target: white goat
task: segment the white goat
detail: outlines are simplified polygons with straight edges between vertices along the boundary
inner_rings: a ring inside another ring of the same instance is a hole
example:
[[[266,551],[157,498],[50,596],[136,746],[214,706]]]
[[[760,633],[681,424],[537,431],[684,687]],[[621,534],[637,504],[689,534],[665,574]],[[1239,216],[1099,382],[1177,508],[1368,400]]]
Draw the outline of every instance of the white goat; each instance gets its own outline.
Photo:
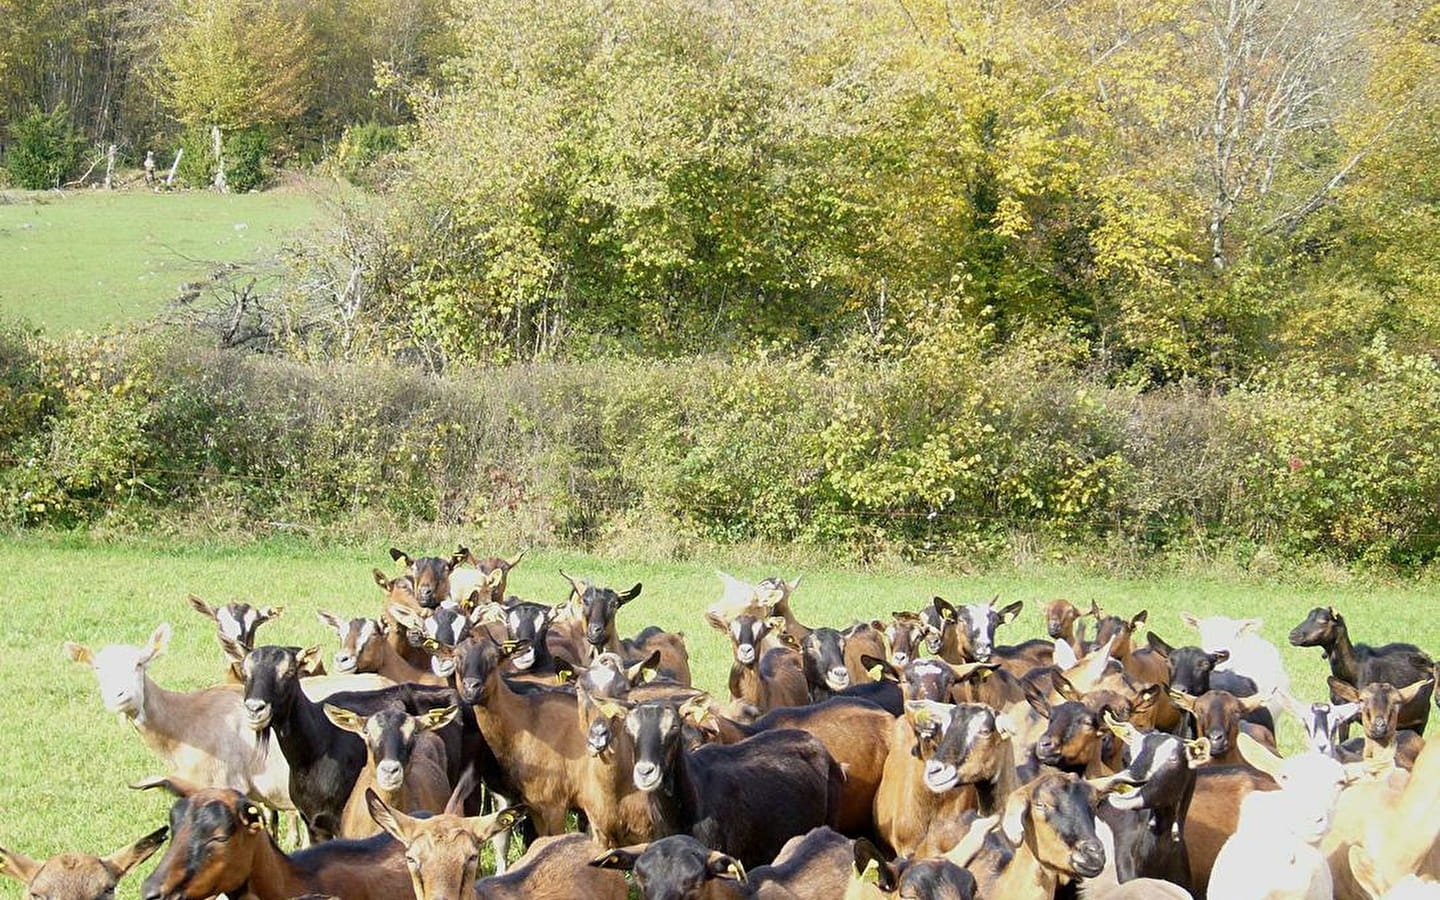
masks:
[[[290,769],[273,733],[267,745],[261,745],[245,717],[242,694],[237,686],[220,686],[192,692],[176,692],[162,689],[149,678],[145,668],[167,648],[172,630],[167,622],[157,627],[144,647],[109,645],[96,652],[68,640],[63,647],[70,660],[91,667],[98,681],[102,702],[107,710],[124,715],[136,728],[146,746],[166,764],[168,773],[200,785],[231,788],[260,799],[278,811],[295,809],[289,794]]]
[[[1237,828],[1220,849],[1210,876],[1208,896],[1217,900],[1331,900],[1333,885],[1330,867],[1318,846],[1330,827],[1333,807],[1349,777],[1345,766],[1331,758],[1311,751],[1282,759],[1242,732],[1238,739],[1241,755],[1247,762],[1274,778],[1281,790],[1273,792],[1255,792],[1242,799]]]
[[[1283,697],[1290,693],[1290,680],[1277,647],[1259,634],[1263,619],[1236,619],[1224,616],[1212,616],[1201,619],[1183,611],[1180,616],[1185,624],[1199,632],[1201,649],[1210,654],[1224,649],[1230,656],[1215,667],[1217,671],[1226,671],[1247,677],[1255,682],[1258,696],[1267,698],[1265,704],[1276,726],[1285,707]]]

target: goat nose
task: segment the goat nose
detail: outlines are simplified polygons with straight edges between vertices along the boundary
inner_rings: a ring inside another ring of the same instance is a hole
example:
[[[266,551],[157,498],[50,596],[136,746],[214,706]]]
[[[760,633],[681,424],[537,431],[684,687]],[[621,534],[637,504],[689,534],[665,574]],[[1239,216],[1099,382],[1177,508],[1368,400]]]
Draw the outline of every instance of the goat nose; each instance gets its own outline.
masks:
[[[244,701],[245,708],[252,714],[261,714],[269,705],[266,701],[256,698],[249,698]]]
[[[334,657],[336,668],[341,671],[350,671],[354,669],[356,665],[355,658],[350,654],[342,652],[337,652]]]
[[[467,700],[478,697],[481,691],[482,683],[479,679],[467,679],[461,681],[462,692]]]
[[[896,666],[902,667],[906,665],[908,661],[908,654],[901,652],[895,652],[893,655],[893,660]]]
[[[384,787],[392,787],[398,785],[403,779],[403,768],[399,762],[394,760],[385,760],[376,765],[376,771],[377,781]]]

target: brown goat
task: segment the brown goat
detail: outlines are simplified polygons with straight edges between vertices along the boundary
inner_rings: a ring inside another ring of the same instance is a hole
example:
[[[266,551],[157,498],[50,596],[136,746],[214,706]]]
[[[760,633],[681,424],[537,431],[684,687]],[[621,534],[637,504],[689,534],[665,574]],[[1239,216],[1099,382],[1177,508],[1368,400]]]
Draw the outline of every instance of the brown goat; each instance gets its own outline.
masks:
[[[525,813],[524,807],[510,807],[487,816],[465,817],[459,814],[470,785],[464,785],[451,796],[440,814],[427,818],[415,818],[393,808],[372,791],[367,791],[364,798],[368,813],[377,826],[404,846],[415,900],[470,900],[477,877],[482,844],[500,832],[510,829]]]
[[[337,727],[359,735],[366,744],[367,765],[357,779],[343,812],[339,836],[349,838],[368,837],[380,831],[365,799],[372,789],[386,804],[401,810],[437,813],[444,810],[450,791],[445,743],[431,731],[448,725],[455,717],[459,708],[452,706],[416,717],[399,710],[383,710],[368,717],[325,703],[324,713]]]
[[[509,657],[526,649],[528,642],[498,644],[483,630],[479,637],[472,636],[449,651],[457,660],[454,675],[459,696],[473,707],[477,723],[510,781],[519,787],[540,835],[559,834],[564,830],[567,811],[582,807],[579,792],[586,752],[584,737],[574,725],[578,714],[576,695],[560,690],[532,689],[520,693],[502,675],[502,666]]]
[[[773,632],[786,628],[784,619],[779,617],[761,617],[748,612],[728,622],[716,614],[708,613],[705,620],[714,628],[724,632],[730,637],[734,659],[729,678],[729,688],[732,700],[755,709],[761,714],[782,706],[800,706],[809,703],[809,689],[800,653],[786,646],[762,651],[765,638]]]
[[[681,714],[704,732],[714,732],[721,743],[735,743],[766,730],[793,728],[815,735],[845,772],[835,827],[847,835],[873,834],[875,797],[880,786],[890,749],[895,720],[890,714],[865,701],[838,697],[814,705],[776,709],[748,725],[731,721],[715,714],[708,704],[709,698],[704,696],[681,707]]]
[[[435,674],[428,665],[420,667],[398,652],[388,639],[387,628],[383,620],[361,618],[345,620],[323,610],[316,613],[320,621],[335,632],[341,644],[333,656],[336,673],[375,673],[398,683],[444,684],[448,681]],[[424,653],[423,648],[417,648],[416,658]]]
[[[458,566],[452,568],[449,576],[452,597],[478,599],[478,605],[490,604],[501,605],[505,602],[509,573],[526,556],[523,550],[511,559],[495,557],[478,558],[468,547],[460,546],[454,555]],[[466,564],[469,568],[459,568],[460,563]],[[473,597],[477,591],[480,597]]]
[[[1238,734],[1243,731],[1273,752],[1278,752],[1274,735],[1268,728],[1244,720],[1244,716],[1264,707],[1266,698],[1258,696],[1237,697],[1225,691],[1210,690],[1198,698],[1174,689],[1169,696],[1177,706],[1195,716],[1197,736],[1207,738],[1209,745],[1210,765],[1245,765],[1239,750]]]
[[[0,847],[0,874],[16,879],[27,886],[27,897],[51,900],[112,900],[117,883],[130,871],[152,855],[164,842],[169,827],[162,827],[130,845],[103,858],[87,854],[70,852],[58,854],[43,861],[37,861],[23,854]]]
[[[1205,896],[1211,871],[1221,848],[1238,827],[1241,801],[1252,792],[1278,790],[1273,779],[1248,765],[1240,766],[1206,766],[1196,769],[1196,786],[1184,825],[1185,844],[1190,866],[1192,891],[1197,898]]]
[[[624,877],[616,871],[592,867],[588,863],[606,850],[585,835],[572,833],[560,836],[542,837],[533,842],[522,857],[508,873],[479,880],[474,887],[476,900],[573,900],[580,897],[589,900],[626,900],[629,888]]]
[[[976,788],[970,784],[958,784],[942,789],[929,789],[924,782],[927,766],[943,738],[943,725],[948,723],[948,712],[943,718],[933,713],[930,701],[908,701],[904,718],[893,721],[888,752],[879,787],[875,796],[874,818],[878,835],[897,855],[914,856],[925,846],[945,843],[946,835],[930,836],[931,828],[959,820],[960,813],[979,808]]]
[[[349,900],[392,900],[406,896],[411,888],[402,846],[386,834],[360,841],[332,840],[287,856],[264,828],[262,810],[237,791],[221,788],[201,788],[173,779],[159,778],[134,785],[139,788],[163,787],[178,798],[170,811],[172,837],[163,858],[143,884],[142,897],[172,900],[204,900],[222,893],[254,900],[284,900],[306,894],[334,895]]]
[[[988,867],[972,866],[981,884],[980,896],[1024,900],[1051,898],[1061,882],[1098,876],[1107,862],[1103,846],[1096,832],[1095,808],[1109,788],[1109,779],[1086,780],[1070,773],[1047,773],[1017,789],[1006,802],[1001,822],[1003,834],[1015,847],[1014,855],[996,876]]]
[[[1416,758],[1424,745],[1424,739],[1413,731],[1398,729],[1401,710],[1434,682],[1428,677],[1398,689],[1387,682],[1372,682],[1359,689],[1331,675],[1328,680],[1332,694],[1342,701],[1359,704],[1363,738],[1361,758],[1367,760],[1387,758],[1394,759],[1397,765],[1406,770],[1412,769]]]

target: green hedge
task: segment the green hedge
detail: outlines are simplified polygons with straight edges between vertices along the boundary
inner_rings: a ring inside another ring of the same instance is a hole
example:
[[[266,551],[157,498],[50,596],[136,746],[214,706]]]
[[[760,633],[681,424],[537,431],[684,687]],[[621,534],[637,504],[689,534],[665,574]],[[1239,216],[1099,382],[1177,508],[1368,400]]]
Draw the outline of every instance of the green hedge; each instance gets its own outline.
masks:
[[[631,527],[674,540],[801,542],[843,551],[991,553],[1023,534],[1070,546],[1148,553],[1213,541],[1388,566],[1418,566],[1434,560],[1440,541],[1440,475],[1434,423],[1440,420],[1440,369],[1433,360],[1371,346],[1361,374],[1342,378],[1293,370],[1228,395],[1182,386],[1145,394],[1088,381],[1046,348],[1017,349],[997,357],[886,355],[857,347],[826,361],[761,352],[730,359],[517,365],[430,378],[390,367],[318,366],[201,348],[160,335],[54,342],[11,332],[0,337],[0,516],[11,526],[174,523],[194,519],[241,529],[266,521],[318,527],[358,520],[520,528],[529,539],[587,543]]]

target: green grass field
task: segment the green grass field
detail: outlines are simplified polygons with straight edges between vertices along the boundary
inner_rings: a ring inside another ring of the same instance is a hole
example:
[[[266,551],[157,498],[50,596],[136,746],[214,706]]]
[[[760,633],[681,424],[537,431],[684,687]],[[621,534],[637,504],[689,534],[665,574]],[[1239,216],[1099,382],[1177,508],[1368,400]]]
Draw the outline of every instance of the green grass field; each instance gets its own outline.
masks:
[[[175,298],[180,285],[213,271],[215,263],[247,260],[274,249],[289,235],[319,219],[323,195],[335,189],[317,181],[250,194],[226,195],[198,191],[158,194],[142,190],[121,191],[11,192],[0,197],[0,311],[7,320],[22,320],[56,334],[77,330],[97,332],[153,316]]]
[[[185,597],[192,592],[214,603],[237,599],[286,606],[285,615],[260,632],[267,643],[322,644],[328,660],[336,638],[314,618],[316,609],[375,616],[381,596],[370,577],[373,567],[394,573],[384,538],[363,549],[318,549],[295,543],[253,545],[242,548],[108,544],[81,538],[26,536],[0,543],[0,563],[8,573],[0,645],[0,760],[0,845],[41,857],[68,849],[108,853],[164,823],[169,803],[164,797],[128,791],[124,784],[159,771],[128,724],[103,711],[91,672],[64,659],[61,642],[140,644],[162,620],[175,626],[170,651],[151,666],[153,679],[169,688],[198,688],[218,681],[223,663],[211,624],[190,609]],[[994,596],[1027,601],[1019,623],[1001,630],[1001,639],[1016,640],[1042,633],[1038,604],[1058,595],[1130,614],[1148,608],[1154,629],[1176,645],[1189,642],[1177,611],[1264,617],[1264,635],[1281,646],[1297,690],[1302,697],[1321,697],[1326,669],[1317,652],[1290,649],[1283,636],[1312,606],[1331,603],[1344,611],[1360,641],[1411,640],[1433,652],[1440,649],[1434,590],[1424,585],[1358,583],[1321,587],[1180,577],[1131,580],[1080,576],[1057,570],[1021,575],[970,577],[913,570],[899,573],[818,570],[774,572],[765,559],[730,558],[722,564],[747,581],[773,574],[805,576],[792,602],[803,621],[831,625],[918,607],[934,593],[961,602]],[[697,685],[723,692],[729,656],[725,637],[703,626],[699,610],[720,595],[715,562],[651,563],[535,551],[512,573],[511,591],[527,598],[556,603],[567,595],[558,568],[621,588],[643,581],[644,593],[621,612],[621,632],[630,634],[651,622],[687,633]],[[0,896],[19,896],[15,882],[0,879]],[[121,893],[133,894],[140,878],[131,876]],[[1295,728],[1287,722],[1287,742],[1293,746]],[[494,547],[489,552],[513,553],[517,548]]]

